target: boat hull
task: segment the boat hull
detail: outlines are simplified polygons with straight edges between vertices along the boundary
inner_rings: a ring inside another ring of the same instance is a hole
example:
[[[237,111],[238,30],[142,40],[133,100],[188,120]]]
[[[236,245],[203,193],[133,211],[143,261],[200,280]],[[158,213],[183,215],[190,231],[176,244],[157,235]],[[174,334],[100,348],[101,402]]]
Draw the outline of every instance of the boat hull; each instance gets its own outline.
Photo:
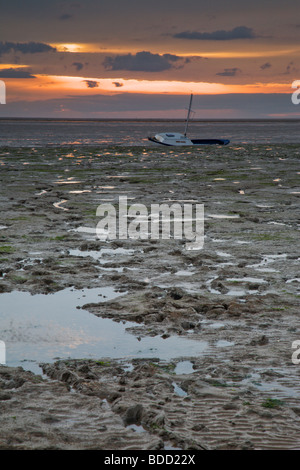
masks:
[[[191,144],[185,144],[188,145],[225,145],[229,144],[230,141],[226,139],[191,139]],[[169,143],[160,141],[154,137],[148,137],[148,140],[153,142],[159,144],[167,146],[174,146],[177,144],[175,143]]]

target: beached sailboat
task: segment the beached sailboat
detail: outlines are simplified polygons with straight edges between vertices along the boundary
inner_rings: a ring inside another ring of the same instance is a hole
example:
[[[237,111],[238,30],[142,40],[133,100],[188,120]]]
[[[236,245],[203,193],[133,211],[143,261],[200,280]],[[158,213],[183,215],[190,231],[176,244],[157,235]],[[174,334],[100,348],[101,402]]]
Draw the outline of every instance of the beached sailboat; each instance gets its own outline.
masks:
[[[160,133],[156,134],[153,136],[148,137],[148,141],[149,140],[155,143],[170,146],[176,146],[199,145],[210,145],[214,144],[219,145],[227,145],[230,141],[226,139],[189,139],[187,136],[187,132],[191,111],[193,95],[191,93],[189,106],[186,121],[184,134],[174,132]]]

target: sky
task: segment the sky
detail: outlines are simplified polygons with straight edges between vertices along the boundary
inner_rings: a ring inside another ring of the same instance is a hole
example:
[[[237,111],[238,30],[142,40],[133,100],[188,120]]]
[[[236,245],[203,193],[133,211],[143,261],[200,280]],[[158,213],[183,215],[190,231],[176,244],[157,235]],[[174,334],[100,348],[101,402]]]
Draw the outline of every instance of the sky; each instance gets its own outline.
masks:
[[[0,91],[6,89],[6,104],[0,103],[0,117],[89,118],[185,118],[190,93],[194,93],[193,108],[195,119],[300,118],[300,107],[292,103],[292,83],[300,78],[300,32],[299,5],[297,0],[209,0],[25,0],[0,0]]]

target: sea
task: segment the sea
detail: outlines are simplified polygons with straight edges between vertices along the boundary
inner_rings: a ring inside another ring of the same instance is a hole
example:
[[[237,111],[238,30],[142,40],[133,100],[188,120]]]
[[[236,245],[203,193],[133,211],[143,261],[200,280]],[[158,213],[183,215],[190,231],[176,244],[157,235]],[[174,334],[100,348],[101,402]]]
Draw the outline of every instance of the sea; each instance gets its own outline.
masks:
[[[161,132],[184,132],[184,121],[152,120],[63,120],[41,119],[1,119],[0,121],[0,147],[23,147],[74,146],[140,146],[155,147],[156,145],[148,140],[148,137]],[[188,135],[191,138],[218,138],[229,139],[231,144],[300,144],[300,120],[274,120],[233,120],[211,121],[190,121]]]

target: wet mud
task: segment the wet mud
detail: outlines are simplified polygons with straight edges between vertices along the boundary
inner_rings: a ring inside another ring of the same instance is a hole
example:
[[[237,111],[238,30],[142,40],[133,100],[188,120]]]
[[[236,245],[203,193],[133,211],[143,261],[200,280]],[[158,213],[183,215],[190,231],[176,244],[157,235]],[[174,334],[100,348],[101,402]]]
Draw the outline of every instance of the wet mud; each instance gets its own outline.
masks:
[[[80,358],[57,357],[47,363],[37,364],[41,373],[33,373],[26,362],[22,368],[9,365],[10,349],[21,340],[15,323],[1,329],[0,339],[6,342],[7,365],[0,366],[1,449],[20,449],[279,449],[298,449],[300,445],[300,364],[292,362],[293,342],[300,340],[299,321],[300,280],[299,275],[299,165],[300,151],[297,145],[233,145],[225,148],[182,149],[178,150],[145,147],[1,149],[0,292],[0,314],[10,315],[3,307],[5,297],[19,291],[42,296],[44,300],[66,290],[111,289],[118,295],[81,300],[76,311],[121,324],[140,346],[135,355],[118,349],[115,356]],[[95,236],[97,206],[106,202],[117,207],[120,196],[127,196],[128,204],[141,203],[150,209],[151,204],[196,203],[205,204],[204,244],[202,250],[187,250],[185,239],[156,240],[151,238],[101,241]],[[156,342],[159,338],[167,346],[172,339],[168,357],[162,357]],[[143,358],[143,342],[153,340],[153,347]],[[197,354],[193,348],[194,343],[201,345]]]

